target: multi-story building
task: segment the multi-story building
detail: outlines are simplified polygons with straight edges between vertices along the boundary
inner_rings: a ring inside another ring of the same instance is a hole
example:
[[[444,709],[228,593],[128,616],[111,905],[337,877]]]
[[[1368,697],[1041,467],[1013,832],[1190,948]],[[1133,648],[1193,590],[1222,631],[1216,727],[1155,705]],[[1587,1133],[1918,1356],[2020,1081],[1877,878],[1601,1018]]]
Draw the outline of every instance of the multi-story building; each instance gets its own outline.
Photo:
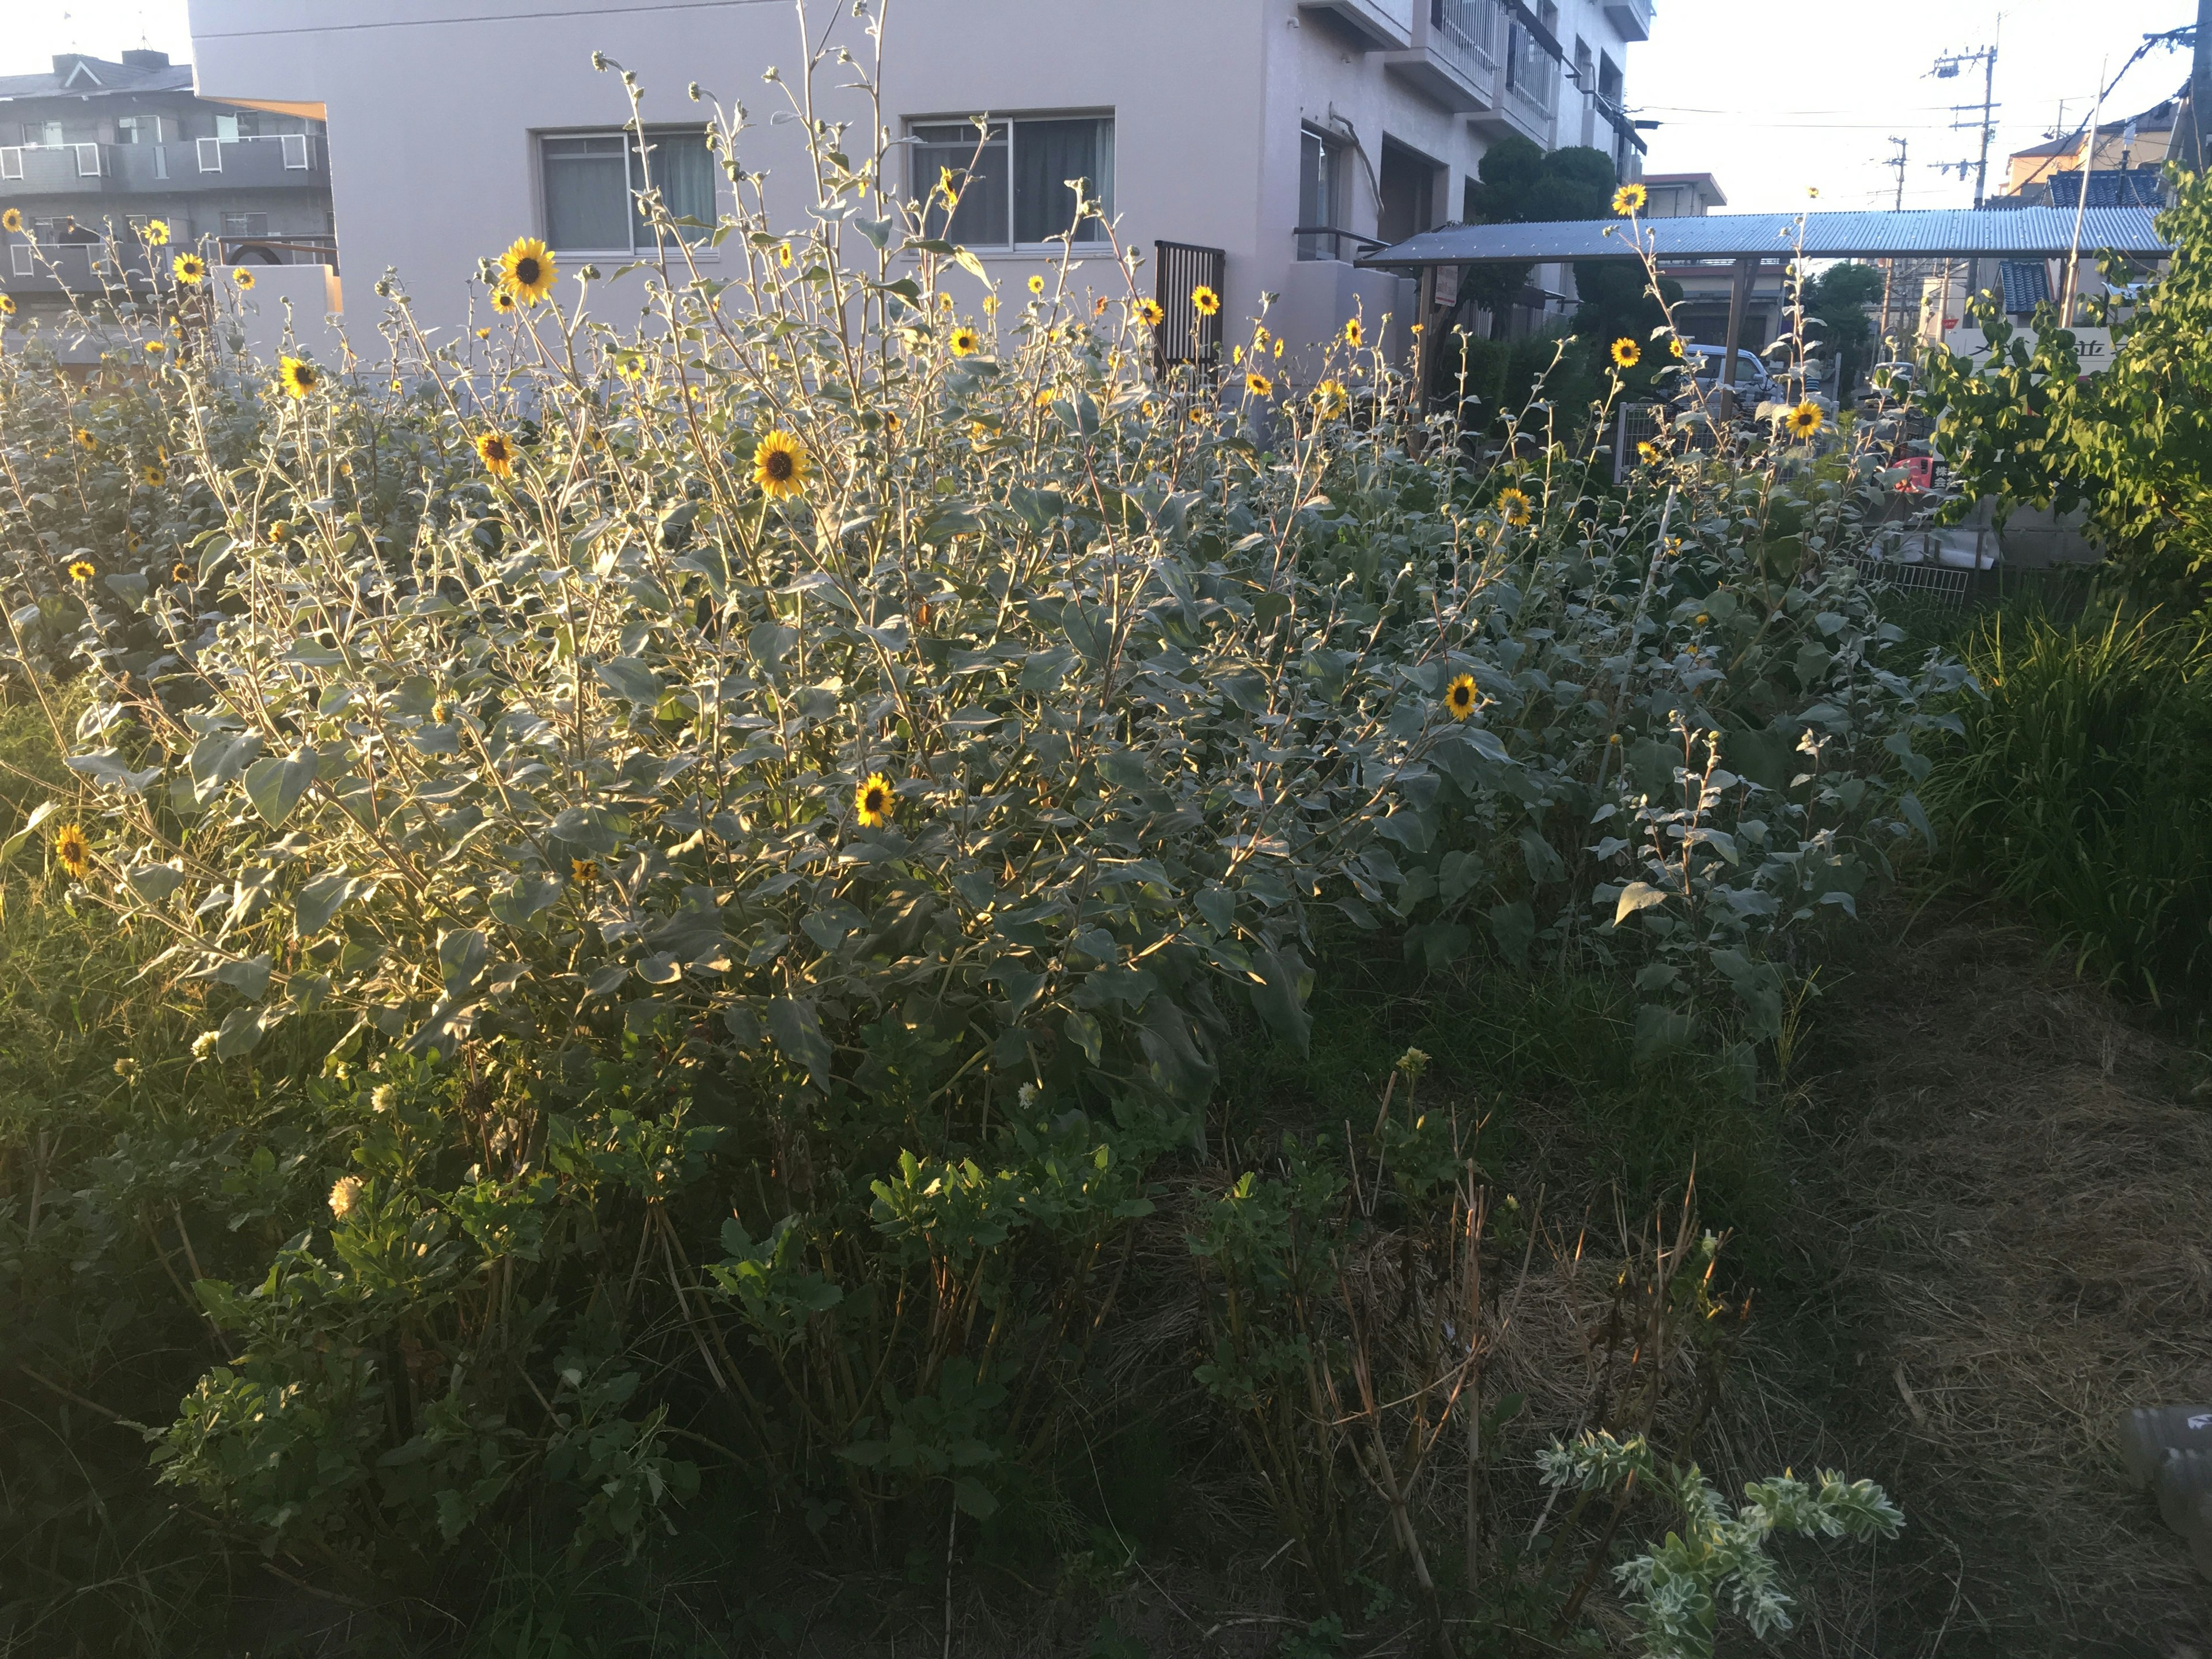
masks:
[[[136,50],[112,62],[80,54],[57,55],[49,74],[0,77],[0,207],[16,210],[23,228],[0,234],[0,284],[27,314],[62,307],[70,293],[144,276],[147,253],[133,228],[158,219],[168,227],[171,254],[184,246],[200,247],[210,260],[336,264],[329,171],[321,120],[294,107],[245,106],[196,96],[191,70],[156,51]],[[111,239],[124,256],[119,270],[106,263]]]
[[[1081,178],[1109,210],[1120,242],[1145,254],[1139,283],[1177,301],[1206,280],[1239,316],[1273,294],[1276,330],[1297,342],[1330,335],[1356,307],[1407,322],[1413,286],[1352,263],[1362,250],[1460,217],[1482,155],[1502,134],[1518,133],[1545,147],[1592,143],[1632,173],[1639,146],[1622,103],[1629,46],[1649,36],[1652,0],[813,0],[805,15],[827,51],[815,74],[816,114],[854,124],[860,149],[875,118],[836,52],[873,61],[872,27],[883,27],[882,117],[895,146],[896,189],[924,197],[949,166],[972,180],[952,230],[1005,288],[1047,266],[1075,216],[1066,179]],[[682,5],[611,0],[585,9],[531,0],[483,0],[460,9],[430,0],[191,0],[200,88],[204,94],[316,109],[332,133],[334,190],[353,272],[398,271],[428,321],[459,324],[477,260],[523,234],[545,237],[565,270],[588,259],[610,273],[651,240],[630,206],[643,158],[622,129],[629,112],[618,79],[590,66],[599,51],[639,77],[654,179],[676,212],[708,221],[730,204],[730,185],[704,147],[702,106],[686,97],[690,83],[750,111],[738,158],[747,172],[767,171],[772,210],[786,225],[805,223],[806,167],[787,102],[805,67],[798,9],[787,0]],[[1075,233],[1080,284],[1121,291],[1103,228],[1093,222]],[[711,273],[720,255],[702,241],[692,252]]]

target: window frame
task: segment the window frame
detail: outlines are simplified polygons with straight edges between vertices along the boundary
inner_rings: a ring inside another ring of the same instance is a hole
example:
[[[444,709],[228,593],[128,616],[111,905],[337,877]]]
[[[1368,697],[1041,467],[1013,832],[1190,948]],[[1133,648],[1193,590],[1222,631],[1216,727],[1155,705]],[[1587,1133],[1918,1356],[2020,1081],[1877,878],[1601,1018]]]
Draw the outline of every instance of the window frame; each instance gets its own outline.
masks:
[[[1346,163],[1352,148],[1343,136],[1309,121],[1301,123],[1298,216],[1296,228],[1316,232],[1326,230],[1331,234],[1298,236],[1295,258],[1300,263],[1343,262],[1342,241],[1350,232],[1351,196]],[[1326,213],[1318,218],[1308,216],[1308,147],[1316,149],[1328,175],[1324,187],[1328,199]]]
[[[618,126],[568,126],[533,129],[528,133],[536,223],[550,252],[559,258],[632,259],[653,256],[659,250],[658,242],[637,244],[636,165],[639,134],[625,124]],[[562,245],[554,240],[546,185],[546,141],[584,138],[623,139],[626,180],[621,212],[633,228],[630,246],[597,247]],[[647,147],[668,136],[696,136],[703,149],[709,130],[704,124],[696,127],[680,124],[647,124],[642,133]],[[710,241],[712,230],[698,231],[696,239],[684,243],[693,258],[717,262],[721,255]],[[724,176],[718,164],[709,171],[714,220],[722,213]]]
[[[1061,236],[1030,241],[1020,240],[1019,130],[1024,124],[1091,122],[1104,125],[1103,149],[1108,162],[1108,179],[1087,181],[1101,199],[1105,220],[1110,221],[1115,212],[1118,187],[1118,114],[1112,106],[1081,106],[983,113],[991,125],[1006,127],[1006,241],[963,244],[976,255],[1018,258],[1051,252],[1062,246]],[[924,202],[937,185],[936,178],[922,179],[918,157],[922,149],[950,143],[950,139],[924,141],[922,129],[957,128],[969,137],[969,149],[973,151],[977,116],[971,113],[957,115],[908,115],[903,121],[909,202]],[[1111,242],[1101,224],[1096,239],[1074,241],[1071,249],[1077,254],[1111,249]]]

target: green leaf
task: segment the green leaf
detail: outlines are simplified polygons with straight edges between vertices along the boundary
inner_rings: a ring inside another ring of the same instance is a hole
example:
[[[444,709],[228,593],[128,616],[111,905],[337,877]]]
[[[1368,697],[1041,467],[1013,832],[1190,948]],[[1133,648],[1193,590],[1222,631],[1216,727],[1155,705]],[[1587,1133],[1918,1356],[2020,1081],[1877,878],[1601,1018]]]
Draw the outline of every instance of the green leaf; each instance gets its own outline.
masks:
[[[270,828],[282,827],[315,776],[317,757],[313,747],[302,746],[285,758],[266,757],[246,768],[244,782],[248,799]]]
[[[831,1085],[834,1051],[821,1027],[816,1006],[811,1000],[781,997],[770,1000],[767,1012],[769,1029],[777,1045],[787,1057],[805,1068],[816,1087],[827,1093]]]
[[[974,1476],[961,1476],[952,1481],[955,1504],[961,1511],[977,1519],[987,1518],[996,1512],[1000,1504],[994,1496]]]
[[[359,884],[342,872],[333,872],[320,875],[302,884],[295,896],[295,938],[308,940],[324,931],[343,904],[358,890]]]
[[[1641,911],[1663,903],[1668,896],[1663,890],[1640,880],[1629,883],[1622,890],[1617,901],[1613,921],[1615,927]]]

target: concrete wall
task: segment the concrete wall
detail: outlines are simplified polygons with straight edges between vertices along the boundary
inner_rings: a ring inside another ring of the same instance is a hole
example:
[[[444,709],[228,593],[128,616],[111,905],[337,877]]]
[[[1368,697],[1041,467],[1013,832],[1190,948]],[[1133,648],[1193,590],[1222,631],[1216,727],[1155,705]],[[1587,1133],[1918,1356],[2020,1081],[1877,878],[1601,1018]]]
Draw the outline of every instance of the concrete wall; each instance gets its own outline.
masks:
[[[792,0],[681,6],[658,0],[605,0],[587,12],[534,0],[473,0],[461,19],[441,0],[191,0],[199,89],[212,96],[319,101],[327,106],[338,244],[356,307],[385,268],[396,268],[425,322],[454,331],[465,324],[465,283],[478,259],[541,228],[533,132],[622,123],[629,113],[618,77],[591,70],[590,54],[601,50],[640,76],[648,123],[700,121],[686,84],[744,103],[754,124],[739,142],[742,165],[770,173],[770,204],[783,224],[803,222],[805,164],[793,124],[771,125],[803,63]],[[1257,311],[1263,291],[1282,295],[1273,326],[1295,342],[1332,335],[1356,306],[1373,321],[1403,308],[1399,282],[1378,272],[1301,269],[1295,257],[1302,124],[1357,133],[1350,228],[1372,231],[1382,142],[1387,136],[1437,162],[1435,219],[1451,220],[1488,141],[1470,119],[1420,95],[1338,17],[1298,0],[886,0],[883,118],[896,135],[909,117],[952,112],[1111,112],[1116,120],[1115,200],[1123,243],[1149,252],[1155,238],[1218,246],[1228,252],[1227,308],[1237,319]],[[874,117],[834,58],[837,43],[870,58],[874,49],[845,4],[811,0],[810,16],[834,43],[817,76],[817,112],[854,123],[856,149]],[[1560,29],[1625,63],[1628,54],[1597,0],[1568,0]],[[994,283],[1012,290],[1044,264],[1035,252],[980,252]],[[1091,257],[1076,285],[1124,292],[1109,260]],[[613,294],[599,308],[619,318],[642,295]],[[1580,103],[1563,87],[1562,120]],[[770,64],[782,70],[782,86],[763,84]]]
[[[223,334],[236,333],[246,349],[258,361],[273,364],[280,354],[289,350],[335,368],[343,362],[344,323],[343,290],[337,273],[325,264],[266,266],[251,265],[254,287],[243,294],[236,289],[229,267],[215,267],[210,276],[223,304]],[[374,337],[373,314],[365,337],[355,349],[372,362],[384,357],[383,342]]]

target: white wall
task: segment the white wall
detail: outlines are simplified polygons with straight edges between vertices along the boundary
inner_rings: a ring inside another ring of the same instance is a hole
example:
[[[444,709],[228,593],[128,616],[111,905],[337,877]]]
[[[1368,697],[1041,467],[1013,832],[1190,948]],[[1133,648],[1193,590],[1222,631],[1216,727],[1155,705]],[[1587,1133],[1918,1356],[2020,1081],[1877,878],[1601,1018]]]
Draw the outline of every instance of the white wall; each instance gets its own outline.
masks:
[[[791,84],[800,68],[799,32],[792,0],[743,0],[682,9],[651,0],[604,0],[589,13],[539,0],[472,0],[461,18],[445,0],[190,0],[196,67],[203,94],[320,102],[327,107],[337,236],[356,328],[374,323],[371,285],[394,267],[425,322],[456,331],[465,324],[465,283],[478,259],[541,228],[532,131],[621,123],[629,114],[618,76],[590,69],[595,49],[635,71],[645,87],[647,122],[700,121],[686,83],[744,104],[757,125],[740,141],[743,166],[769,170],[781,217],[801,223],[804,161],[793,125],[768,125],[785,97],[761,75],[773,63]],[[1397,281],[1379,272],[1296,269],[1300,125],[1352,124],[1365,156],[1355,168],[1352,228],[1374,229],[1372,178],[1386,135],[1441,162],[1438,217],[1451,220],[1487,141],[1469,121],[1414,94],[1352,30],[1297,0],[878,0],[887,14],[884,116],[896,133],[911,114],[1110,109],[1116,118],[1116,203],[1125,245],[1172,240],[1224,248],[1230,314],[1249,315],[1263,289],[1284,295],[1276,329],[1296,341],[1332,334],[1356,303],[1373,319],[1401,305]],[[817,76],[821,113],[868,129],[868,106],[848,92],[833,52]],[[1596,0],[1567,0],[1560,27],[1626,61]],[[858,55],[873,51],[842,0],[811,0],[810,15]],[[1001,288],[1014,289],[1041,264],[1034,254],[982,254]],[[1094,259],[1078,282],[1121,291],[1110,262]],[[619,320],[642,296],[608,294],[597,309]]]

